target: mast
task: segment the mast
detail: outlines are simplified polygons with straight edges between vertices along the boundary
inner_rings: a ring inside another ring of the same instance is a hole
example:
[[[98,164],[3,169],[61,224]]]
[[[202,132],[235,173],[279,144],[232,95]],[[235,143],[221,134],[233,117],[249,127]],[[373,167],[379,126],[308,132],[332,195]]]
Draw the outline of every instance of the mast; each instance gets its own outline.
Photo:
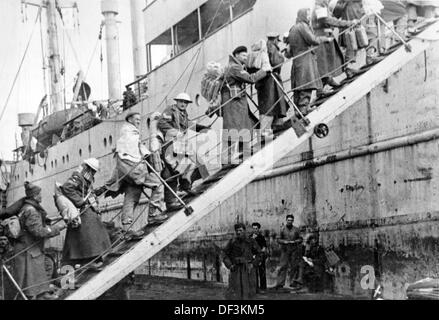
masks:
[[[147,70],[146,61],[146,46],[144,45],[145,37],[143,9],[145,2],[144,0],[131,0],[131,10],[132,30],[133,52],[134,71],[134,75],[136,80],[146,74]]]
[[[59,43],[57,19],[57,7],[56,0],[48,0],[45,2],[46,8],[48,30],[49,63],[50,75],[50,100],[52,108],[52,112],[55,112],[64,110],[63,88],[61,70],[61,57],[59,47]]]
[[[101,5],[101,9],[102,13],[105,18],[104,22],[106,33],[107,71],[108,69],[108,82],[109,100],[118,100],[122,98],[121,85],[120,63],[119,40],[119,36],[116,17],[118,14],[118,0],[102,0]]]

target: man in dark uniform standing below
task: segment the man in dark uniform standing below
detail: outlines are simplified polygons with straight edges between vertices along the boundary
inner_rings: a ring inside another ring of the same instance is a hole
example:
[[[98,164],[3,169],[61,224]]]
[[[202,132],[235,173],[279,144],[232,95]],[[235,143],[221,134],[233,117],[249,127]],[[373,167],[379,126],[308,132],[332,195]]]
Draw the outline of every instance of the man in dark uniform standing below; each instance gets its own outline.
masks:
[[[261,224],[256,222],[252,224],[253,232],[251,238],[255,240],[259,246],[261,250],[260,263],[256,271],[257,271],[256,277],[259,291],[267,289],[266,272],[266,261],[268,254],[268,249],[266,240],[264,236],[261,231]]]
[[[295,272],[298,271],[298,276],[292,281],[300,285],[302,284],[302,275],[300,271],[299,264],[302,258],[302,244],[303,240],[301,236],[298,228],[293,225],[294,221],[294,215],[288,215],[286,219],[286,226],[282,228],[278,242],[281,246],[280,268],[278,272],[277,283],[275,287],[277,289],[283,288],[285,284],[288,267],[291,267],[291,276],[294,276]]]
[[[240,223],[235,225],[235,230],[236,236],[227,245],[224,251],[224,265],[230,270],[229,283],[229,287],[226,293],[226,299],[231,300],[247,300],[253,298],[256,293],[256,269],[259,263],[261,250],[255,240],[246,236],[245,231],[245,225]]]

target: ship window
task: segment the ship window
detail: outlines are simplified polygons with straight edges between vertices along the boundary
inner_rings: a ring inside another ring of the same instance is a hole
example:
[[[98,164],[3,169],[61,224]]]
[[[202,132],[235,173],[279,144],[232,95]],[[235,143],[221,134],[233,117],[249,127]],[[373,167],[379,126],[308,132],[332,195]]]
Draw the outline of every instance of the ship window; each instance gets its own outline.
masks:
[[[89,144],[88,149],[89,153],[93,152],[92,151],[92,146],[90,145]]]
[[[189,15],[181,21],[176,25],[174,27],[175,49],[175,53],[177,54],[192,46],[192,45],[196,43],[200,40],[199,28],[198,13],[198,9]]]
[[[67,163],[69,163],[69,155],[66,156]]]
[[[210,0],[203,5],[202,5],[200,9],[201,17],[201,24],[202,36],[204,37],[214,32],[231,21],[231,15],[230,10],[229,1],[222,1],[218,4],[218,0]]]
[[[57,160],[55,160],[55,167],[57,167]]]
[[[62,157],[63,164],[65,164],[66,158],[65,160],[65,156]]]
[[[110,134],[109,138],[109,142],[110,146],[113,144],[113,138]]]
[[[154,40],[148,45],[149,65],[149,69],[152,70],[163,64],[167,61],[171,59],[174,55],[172,36],[171,28],[169,29]]]
[[[107,138],[104,138],[104,147],[107,147]]]
[[[54,168],[54,163],[55,162],[51,161],[51,168]]]
[[[47,171],[47,166],[48,165],[44,164],[44,170]]]
[[[79,156],[82,157],[82,149],[79,149]]]
[[[232,11],[233,15],[233,19],[237,18],[238,17],[250,9],[255,5],[256,1],[257,0],[231,0]]]

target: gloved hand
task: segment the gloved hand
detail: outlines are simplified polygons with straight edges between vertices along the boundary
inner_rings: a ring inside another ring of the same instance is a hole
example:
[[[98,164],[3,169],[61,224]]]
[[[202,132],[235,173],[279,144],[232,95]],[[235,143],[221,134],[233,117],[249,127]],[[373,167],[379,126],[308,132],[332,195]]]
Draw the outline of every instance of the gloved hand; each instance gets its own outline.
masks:
[[[150,150],[152,153],[159,152],[161,148],[161,144],[158,138],[154,137],[152,137],[150,143]]]
[[[267,64],[265,64],[263,65],[261,70],[262,70],[268,73],[272,72],[272,68],[271,65]]]
[[[325,42],[331,42],[335,39],[332,37],[323,37],[325,38],[324,41]]]
[[[76,229],[80,227],[81,223],[81,221],[79,217],[77,218],[72,220],[69,225],[72,229]]]

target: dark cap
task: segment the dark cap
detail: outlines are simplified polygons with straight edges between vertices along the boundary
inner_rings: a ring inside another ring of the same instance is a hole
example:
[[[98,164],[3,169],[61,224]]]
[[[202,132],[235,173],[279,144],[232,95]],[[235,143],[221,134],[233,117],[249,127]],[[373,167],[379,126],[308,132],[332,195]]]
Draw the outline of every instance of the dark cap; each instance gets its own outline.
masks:
[[[26,197],[33,197],[41,193],[41,188],[29,182],[25,182],[25,185],[24,183]]]
[[[127,121],[132,117],[136,115],[140,115],[140,113],[138,112],[131,112],[129,113],[128,113],[125,119]]]
[[[243,52],[248,52],[248,51],[247,47],[243,46],[241,46],[237,47],[233,52],[233,55],[235,55],[239,54]]]

